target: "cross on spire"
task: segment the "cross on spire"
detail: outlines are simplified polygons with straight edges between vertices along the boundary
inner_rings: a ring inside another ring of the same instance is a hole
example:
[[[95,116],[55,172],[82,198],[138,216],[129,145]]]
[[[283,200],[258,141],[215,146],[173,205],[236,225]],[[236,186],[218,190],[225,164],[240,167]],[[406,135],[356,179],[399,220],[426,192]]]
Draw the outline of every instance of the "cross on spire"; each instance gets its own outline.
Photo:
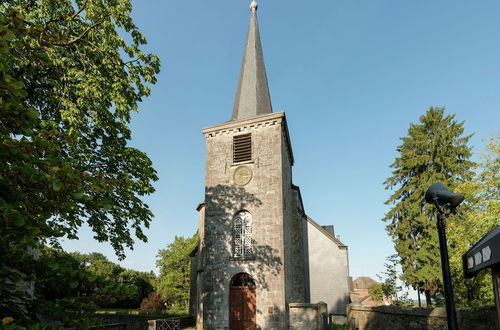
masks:
[[[256,11],[258,9],[258,5],[256,1],[254,0],[253,0],[250,5],[250,8],[252,12]]]

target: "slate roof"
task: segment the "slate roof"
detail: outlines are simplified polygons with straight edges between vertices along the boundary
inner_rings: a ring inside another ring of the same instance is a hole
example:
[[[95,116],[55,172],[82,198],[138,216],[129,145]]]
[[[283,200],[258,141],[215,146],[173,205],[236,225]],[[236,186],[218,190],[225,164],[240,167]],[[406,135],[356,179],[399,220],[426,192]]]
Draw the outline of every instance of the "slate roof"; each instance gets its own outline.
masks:
[[[256,11],[258,6],[253,1],[251,7],[250,24],[241,67],[239,80],[234,103],[231,120],[236,121],[256,117],[260,115],[272,113],[272,108],[269,91],[267,77],[264,62]]]

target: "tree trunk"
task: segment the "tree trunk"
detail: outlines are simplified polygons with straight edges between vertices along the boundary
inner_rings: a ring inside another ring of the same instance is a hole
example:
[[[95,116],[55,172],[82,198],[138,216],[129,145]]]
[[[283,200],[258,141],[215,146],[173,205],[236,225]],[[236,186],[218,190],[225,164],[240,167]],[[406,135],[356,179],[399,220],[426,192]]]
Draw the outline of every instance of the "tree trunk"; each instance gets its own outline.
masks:
[[[425,292],[426,302],[426,307],[432,307],[431,300],[431,298],[430,291],[426,290],[423,292]]]
[[[418,296],[418,306],[421,307],[422,307],[421,302],[420,289],[417,290]]]

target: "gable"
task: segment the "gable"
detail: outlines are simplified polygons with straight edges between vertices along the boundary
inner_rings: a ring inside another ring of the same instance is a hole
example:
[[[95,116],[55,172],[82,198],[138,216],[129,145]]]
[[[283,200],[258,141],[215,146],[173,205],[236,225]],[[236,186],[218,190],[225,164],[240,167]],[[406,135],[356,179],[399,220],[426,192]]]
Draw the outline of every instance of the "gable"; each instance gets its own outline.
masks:
[[[307,216],[306,217],[306,221],[319,231],[322,234],[331,241],[335,244],[341,249],[347,249],[347,246],[340,241],[340,240],[336,238],[332,235],[320,225],[313,220]]]

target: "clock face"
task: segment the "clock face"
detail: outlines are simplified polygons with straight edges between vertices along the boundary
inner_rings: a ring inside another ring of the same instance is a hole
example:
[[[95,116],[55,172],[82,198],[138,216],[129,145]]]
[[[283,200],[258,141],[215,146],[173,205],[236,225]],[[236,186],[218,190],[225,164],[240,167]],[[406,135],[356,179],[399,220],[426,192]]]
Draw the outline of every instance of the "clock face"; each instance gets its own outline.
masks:
[[[234,173],[234,183],[240,186],[243,186],[247,184],[251,181],[253,174],[252,170],[250,167],[246,166],[241,166],[237,167]]]

